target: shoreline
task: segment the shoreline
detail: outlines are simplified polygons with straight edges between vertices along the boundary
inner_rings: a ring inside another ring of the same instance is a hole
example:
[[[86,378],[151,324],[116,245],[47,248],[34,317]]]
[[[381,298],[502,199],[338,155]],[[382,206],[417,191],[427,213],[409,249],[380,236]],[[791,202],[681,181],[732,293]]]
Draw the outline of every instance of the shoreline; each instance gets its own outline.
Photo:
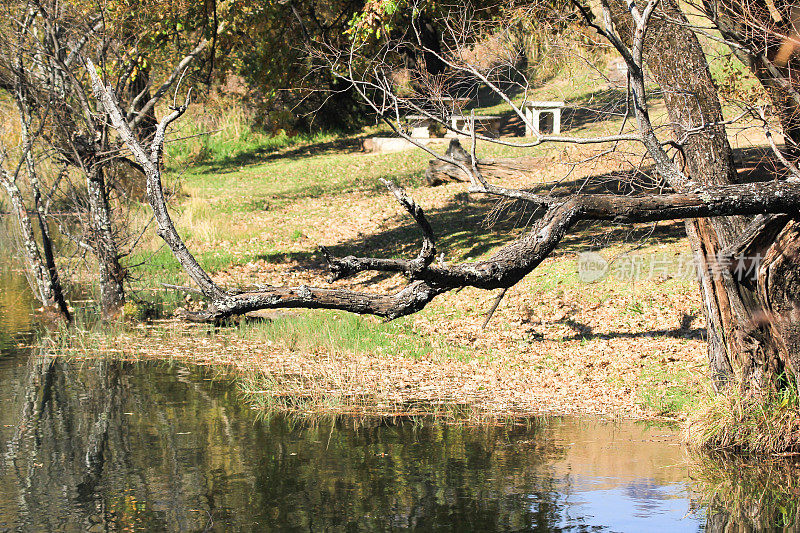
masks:
[[[87,360],[107,357],[131,362],[146,361],[176,362],[209,367],[215,372],[235,380],[247,403],[256,409],[311,415],[415,416],[422,415],[464,416],[476,420],[529,417],[547,415],[618,417],[627,419],[677,421],[683,418],[681,411],[660,412],[644,403],[642,396],[653,383],[640,381],[640,355],[629,352],[627,359],[596,365],[589,360],[594,354],[578,349],[559,349],[564,342],[537,340],[526,351],[496,350],[466,358],[444,355],[436,351],[417,357],[402,356],[388,348],[369,353],[296,347],[293,351],[274,340],[242,337],[236,326],[218,329],[190,326],[175,320],[165,320],[152,325],[129,325],[114,333],[84,333],[88,338],[78,343],[61,341],[47,354],[77,360]],[[627,339],[608,339],[609,350],[622,349]],[[282,320],[298,320],[294,316]]]

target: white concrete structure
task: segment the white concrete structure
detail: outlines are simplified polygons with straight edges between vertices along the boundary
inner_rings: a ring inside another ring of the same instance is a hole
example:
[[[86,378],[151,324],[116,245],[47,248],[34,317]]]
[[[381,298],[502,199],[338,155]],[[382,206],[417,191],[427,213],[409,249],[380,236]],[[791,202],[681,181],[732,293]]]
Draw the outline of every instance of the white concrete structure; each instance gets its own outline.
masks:
[[[562,109],[565,106],[564,102],[556,101],[528,101],[523,104],[523,110],[526,120],[526,136],[533,136],[540,133],[540,122],[542,113],[552,113],[553,117],[553,134],[556,135],[560,134],[561,128],[560,122]]]
[[[410,136],[416,138],[430,138],[430,127],[433,123],[433,120],[426,116],[422,115],[409,115],[405,117],[411,128]]]
[[[365,139],[362,143],[362,150],[368,153],[381,154],[390,153],[414,149],[417,145],[405,139],[394,137],[374,137]],[[415,138],[414,140],[418,143],[426,146],[435,145],[443,145],[448,141],[443,138]]]

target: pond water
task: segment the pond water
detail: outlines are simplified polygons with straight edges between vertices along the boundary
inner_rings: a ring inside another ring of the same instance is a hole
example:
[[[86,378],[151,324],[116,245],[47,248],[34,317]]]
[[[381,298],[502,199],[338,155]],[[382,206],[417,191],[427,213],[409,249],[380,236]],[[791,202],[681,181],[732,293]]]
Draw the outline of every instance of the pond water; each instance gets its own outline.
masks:
[[[672,431],[632,424],[553,418],[518,426],[482,427],[390,420],[297,423],[281,418],[259,421],[255,412],[243,406],[232,387],[186,367],[112,362],[70,363],[48,358],[9,354],[0,359],[0,441],[3,445],[0,473],[0,528],[46,531],[79,531],[136,529],[151,531],[230,530],[365,531],[397,529],[476,531],[644,530],[697,531],[705,520],[690,511],[683,454]]]
[[[0,516],[0,531],[377,531],[398,530],[441,531],[722,531],[733,523],[727,513],[708,514],[690,490],[687,457],[674,430],[630,422],[554,417],[501,426],[448,425],[428,420],[390,419],[303,422],[280,417],[263,418],[244,404],[232,383],[213,378],[201,369],[179,365],[128,363],[109,361],[74,362],[39,356],[26,347],[33,340],[24,280],[7,272],[0,276]]]

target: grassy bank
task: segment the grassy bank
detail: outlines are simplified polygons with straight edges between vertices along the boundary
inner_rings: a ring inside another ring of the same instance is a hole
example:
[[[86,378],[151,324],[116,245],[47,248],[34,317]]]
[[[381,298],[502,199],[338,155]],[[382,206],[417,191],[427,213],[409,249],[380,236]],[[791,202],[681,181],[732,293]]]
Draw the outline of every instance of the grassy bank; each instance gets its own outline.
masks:
[[[113,356],[128,359],[179,359],[218,367],[236,376],[247,399],[258,407],[303,413],[359,413],[372,414],[441,412],[453,406],[479,417],[555,413],[616,414],[637,417],[679,417],[694,402],[705,378],[703,327],[695,280],[679,267],[686,248],[680,223],[655,226],[583,225],[563,242],[558,251],[505,296],[485,330],[481,325],[497,294],[469,288],[441,296],[420,313],[387,324],[374,318],[319,311],[272,312],[225,327],[195,327],[167,320],[140,320],[169,314],[174,307],[199,305],[182,294],[160,289],[159,282],[185,284],[189,281],[155,236],[132,261],[140,264],[128,313],[133,319],[114,328],[81,327],[56,345],[55,351],[75,357]],[[416,256],[419,244],[419,232],[402,208],[377,183],[380,176],[402,184],[426,210],[446,262],[484,258],[527,229],[539,214],[524,207],[466,193],[462,183],[425,187],[421,178],[430,156],[417,151],[369,155],[358,150],[360,136],[293,140],[285,145],[216,155],[185,166],[177,155],[171,162],[169,180],[174,191],[174,216],[191,249],[219,283],[227,286],[329,284],[318,245],[326,245],[335,255]],[[531,174],[505,180],[507,185],[549,189],[560,179],[564,188],[581,184],[589,190],[615,190],[614,172],[632,168],[636,146],[622,146],[619,153],[601,155],[591,147],[542,146],[513,152],[507,147],[479,144],[480,157],[529,156],[533,166]],[[403,277],[365,273],[331,286],[390,293],[405,284]],[[577,254],[589,250],[599,251],[611,264],[609,277],[586,284],[578,278]],[[586,110],[570,125],[572,133],[583,134],[619,129],[623,117],[615,115],[601,122],[586,120]],[[564,98],[565,85],[554,82],[538,99]],[[583,92],[570,95],[586,109],[595,109],[592,97]]]
[[[796,384],[790,383],[780,391],[766,390],[759,394],[753,393],[744,394],[734,389],[722,394],[708,393],[690,414],[686,428],[686,441],[695,448],[714,451],[762,454],[771,454],[776,452],[800,452],[800,402]]]
[[[131,302],[126,308],[130,320],[112,328],[84,326],[65,334],[52,350],[75,357],[113,356],[128,359],[178,359],[217,367],[236,376],[245,397],[257,407],[304,413],[424,413],[454,406],[479,416],[531,415],[550,412],[613,414],[637,417],[680,417],[696,403],[706,381],[704,327],[695,280],[683,263],[688,250],[680,223],[656,225],[583,224],[541,266],[506,294],[486,329],[481,326],[497,295],[470,288],[440,296],[420,313],[387,324],[374,318],[319,311],[271,312],[224,327],[190,326],[164,319],[177,305],[193,307],[199,303],[182,294],[161,289],[160,283],[189,283],[176,262],[155,236],[145,240],[131,263],[136,265]],[[420,232],[377,179],[388,178],[404,186],[426,210],[445,261],[468,261],[485,257],[529,228],[539,214],[524,206],[469,194],[460,182],[429,188],[421,180],[430,156],[419,151],[373,154],[360,152],[360,140],[375,129],[353,136],[264,137],[230,118],[203,125],[196,117],[174,136],[191,138],[171,144],[168,160],[174,219],[192,251],[221,285],[329,285],[319,244],[340,256],[416,257]],[[537,189],[616,191],[628,186],[618,179],[619,172],[640,167],[641,146],[620,144],[614,154],[592,146],[550,145],[521,149],[478,143],[479,157],[528,156],[532,172],[504,180],[504,185]],[[619,132],[624,120],[611,103],[620,95],[565,72],[527,97],[540,100],[567,100],[573,110],[565,114],[565,128],[573,135]],[[387,293],[405,284],[403,277],[364,272],[353,279],[336,281],[332,286]],[[600,253],[610,264],[609,275],[592,284],[578,278],[578,254],[590,250]],[[191,137],[218,128],[227,135]]]

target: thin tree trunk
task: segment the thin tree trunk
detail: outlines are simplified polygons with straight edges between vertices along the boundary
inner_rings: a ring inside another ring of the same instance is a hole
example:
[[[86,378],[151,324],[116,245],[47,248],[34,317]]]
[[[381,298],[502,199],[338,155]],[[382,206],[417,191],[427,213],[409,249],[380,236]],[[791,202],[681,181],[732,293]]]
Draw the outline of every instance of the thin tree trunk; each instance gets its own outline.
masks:
[[[101,311],[104,318],[111,318],[117,315],[125,302],[124,282],[125,272],[120,263],[120,258],[112,224],[103,168],[100,164],[94,164],[87,171],[87,188],[94,241],[93,245],[99,268],[99,280],[101,292]]]
[[[48,278],[53,295],[55,304],[63,316],[69,321],[71,318],[61,284],[57,266],[55,262],[55,255],[52,240],[46,219],[46,210],[40,190],[38,178],[32,153],[29,151],[26,157],[29,180],[38,222],[44,263],[47,270]]]
[[[36,237],[29,213],[24,203],[19,187],[5,173],[0,179],[11,201],[12,210],[16,217],[20,231],[25,258],[28,265],[29,279],[33,293],[46,309],[54,311],[68,321],[71,319],[52,255],[52,244],[46,232],[41,232],[41,238],[44,244],[45,254],[44,260],[37,242]]]

